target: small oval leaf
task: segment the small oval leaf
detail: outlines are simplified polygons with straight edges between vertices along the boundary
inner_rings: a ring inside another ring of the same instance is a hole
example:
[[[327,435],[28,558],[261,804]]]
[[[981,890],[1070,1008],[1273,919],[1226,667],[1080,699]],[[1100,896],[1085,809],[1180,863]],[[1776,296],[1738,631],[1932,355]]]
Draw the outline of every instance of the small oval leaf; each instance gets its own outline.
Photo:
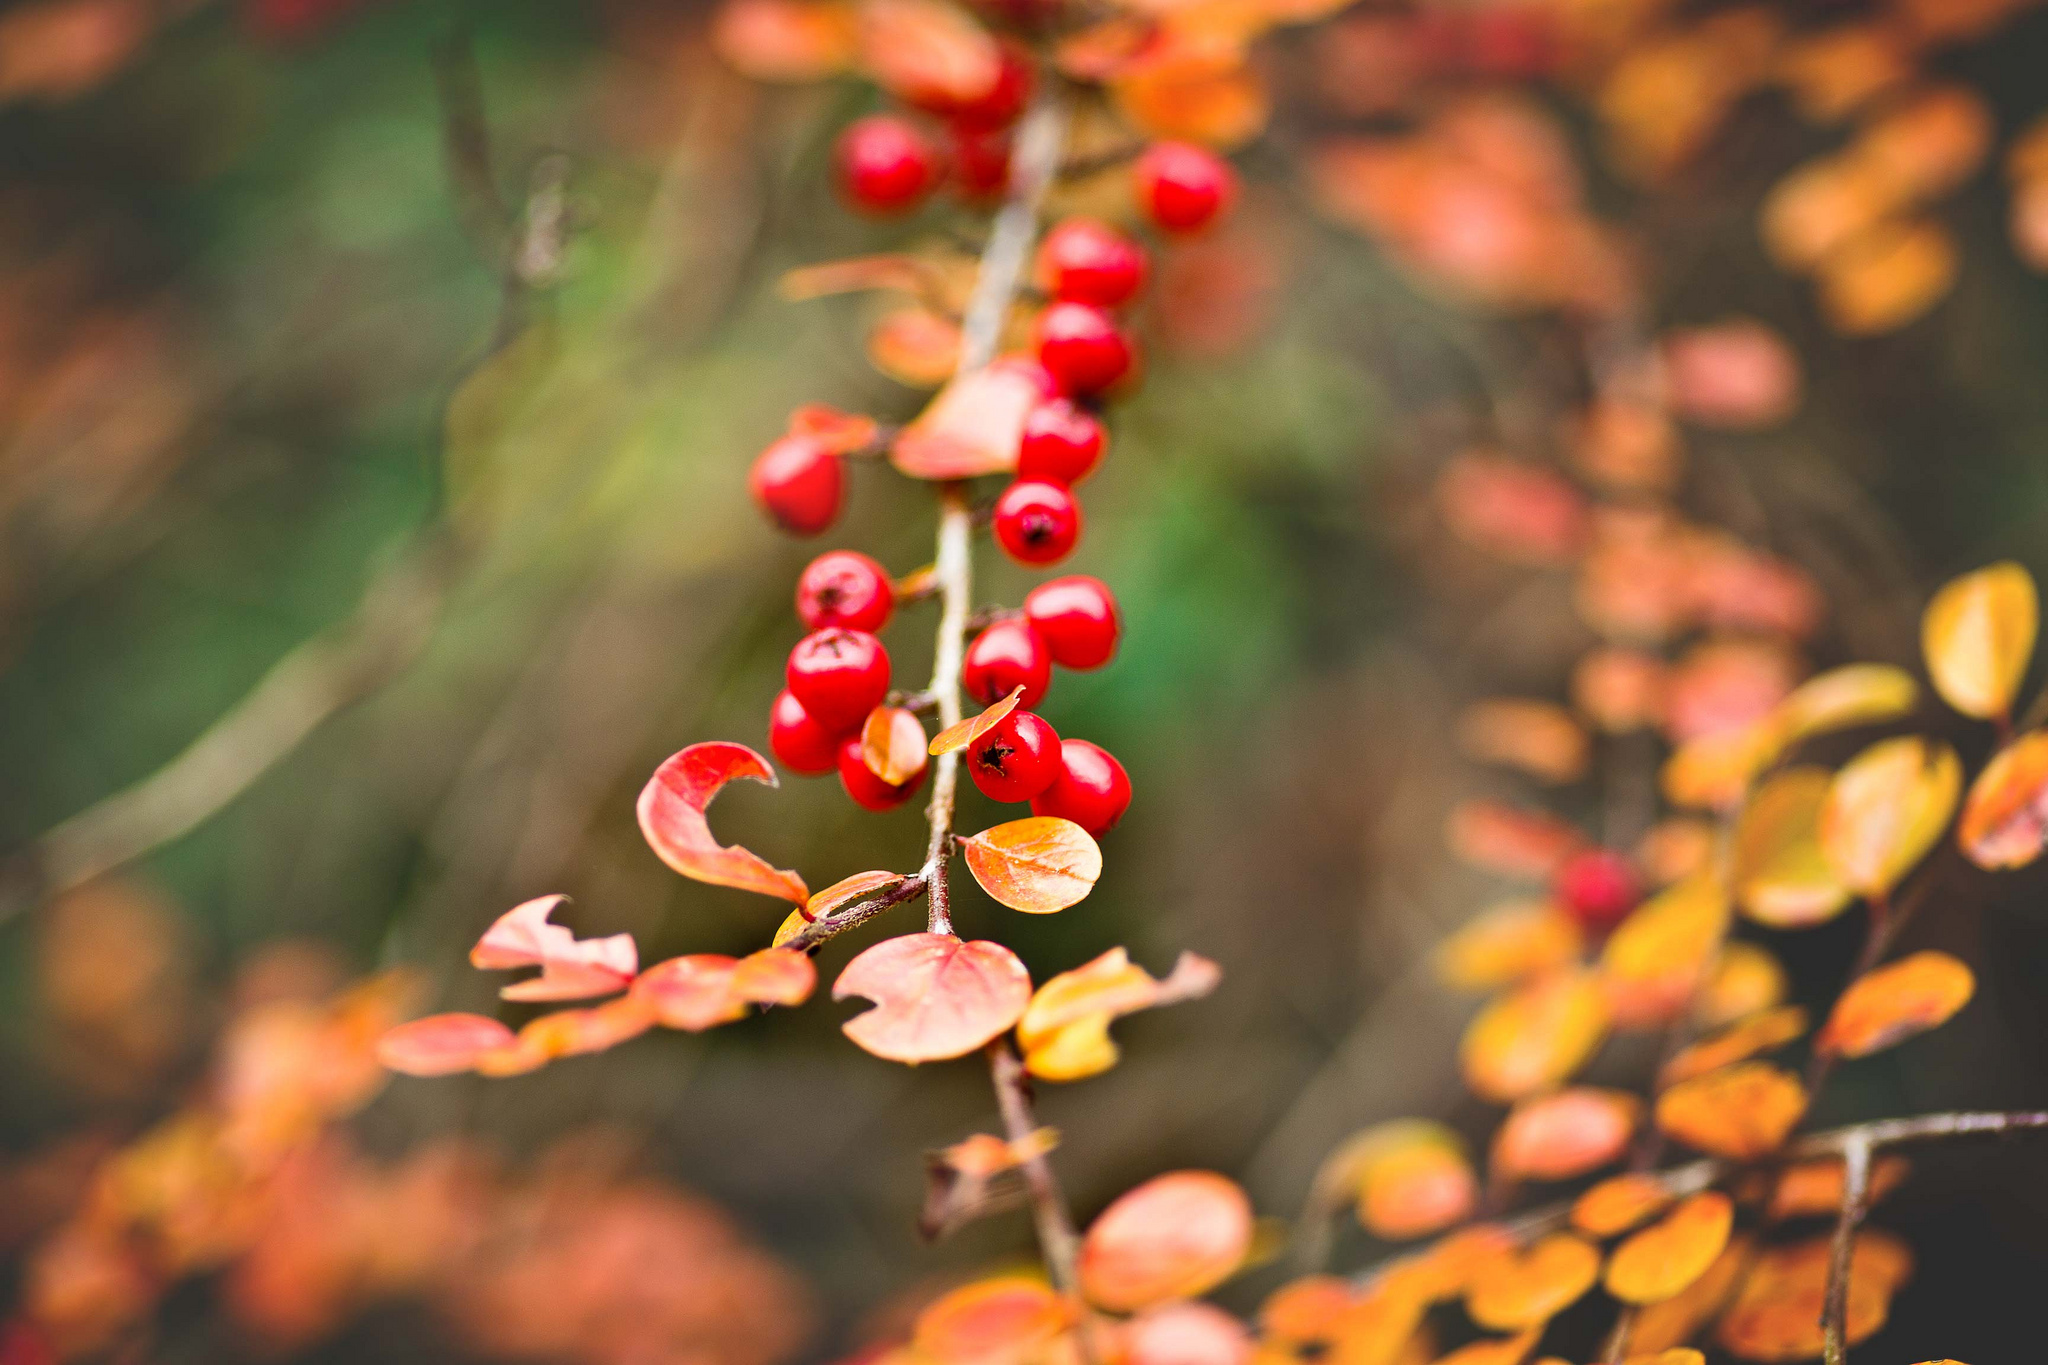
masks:
[[[1916,953],[1861,976],[1844,991],[1814,1043],[1820,1051],[1851,1057],[1865,1056],[1944,1023],[1968,1003],[1974,992],[1975,978],[1968,965],[1945,953],[1931,950]]]
[[[922,724],[912,712],[901,707],[880,706],[871,711],[863,725],[861,736],[862,761],[870,772],[891,786],[901,786],[921,776],[926,768],[926,737]]]
[[[1102,872],[1102,855],[1094,839],[1078,824],[1061,818],[1036,816],[1003,824],[961,840],[965,862],[981,888],[1001,905],[1026,913],[1045,914],[1063,910],[1087,897]]]
[[[1195,1297],[1216,1286],[1239,1268],[1252,1248],[1253,1217],[1249,1199],[1233,1181],[1211,1171],[1178,1171],[1155,1177],[1115,1199],[1088,1229],[1080,1250],[1078,1266],[1082,1291],[1089,1301],[1112,1312],[1133,1312],[1168,1300]]]
[[[497,1019],[466,1013],[447,1013],[414,1020],[387,1031],[377,1043],[377,1059],[390,1070],[421,1077],[447,1076],[471,1070],[482,1055],[513,1045],[514,1033]]]
[[[1958,712],[1981,720],[2007,715],[2033,650],[2038,624],[2037,590],[2028,571],[2010,560],[1953,579],[1934,595],[1922,619],[1922,643],[1927,666],[1937,691]]]
[[[961,1056],[984,1045],[1017,1023],[1031,999],[1031,980],[1022,962],[1003,945],[986,941],[964,942],[950,935],[919,933],[892,938],[871,946],[849,962],[833,987],[834,1000],[865,996],[875,1007],[848,1020],[842,1027],[847,1036],[876,1057],[912,1064]]]
[[[977,715],[963,720],[944,729],[930,741],[928,752],[934,757],[966,748],[1008,716],[1018,705],[1025,689],[1020,684],[1009,695],[990,706]]]
[[[1879,741],[1855,757],[1835,775],[1818,817],[1819,844],[1834,872],[1848,888],[1864,896],[1886,895],[1931,849],[1949,823],[1960,791],[1961,765],[1952,748],[1915,735]]]

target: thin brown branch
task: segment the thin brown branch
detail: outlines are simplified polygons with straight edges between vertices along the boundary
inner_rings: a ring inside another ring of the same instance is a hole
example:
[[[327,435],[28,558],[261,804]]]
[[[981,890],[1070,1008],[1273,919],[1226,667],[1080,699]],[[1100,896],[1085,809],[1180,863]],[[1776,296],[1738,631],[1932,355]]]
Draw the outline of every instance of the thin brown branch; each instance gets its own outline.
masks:
[[[922,874],[905,878],[879,895],[860,901],[813,921],[781,946],[808,953],[841,933],[862,925],[897,905],[913,900],[925,893],[926,884]]]
[[[1078,1297],[1077,1263],[1079,1239],[1054,1172],[1044,1154],[1037,1154],[1023,1162],[1022,1171],[1030,1197],[1037,1234],[1052,1283],[1065,1296]],[[1038,1129],[1027,1075],[1019,1057],[1007,1038],[1000,1038],[987,1046],[991,1075],[1007,1139],[1020,1144]]]
[[[1845,1365],[1847,1353],[1846,1326],[1851,1259],[1856,1231],[1868,1211],[1872,1142],[1867,1132],[1852,1135],[1843,1145],[1844,1182],[1842,1207],[1831,1242],[1828,1273],[1822,1317],[1825,1365]]]

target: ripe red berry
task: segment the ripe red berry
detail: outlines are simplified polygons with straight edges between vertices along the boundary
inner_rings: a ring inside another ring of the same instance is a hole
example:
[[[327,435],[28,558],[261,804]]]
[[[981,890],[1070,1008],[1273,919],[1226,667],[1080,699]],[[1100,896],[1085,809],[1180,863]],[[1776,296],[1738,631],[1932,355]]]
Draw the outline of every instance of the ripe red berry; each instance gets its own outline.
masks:
[[[1633,910],[1642,897],[1642,883],[1628,858],[1609,848],[1591,848],[1570,856],[1553,877],[1553,895],[1566,912],[1588,930],[1601,933],[1613,928]]]
[[[841,132],[834,154],[840,190],[854,208],[876,214],[896,214],[915,208],[937,185],[941,175],[941,159],[937,150],[919,129],[905,120],[891,115],[873,115],[856,121]]]
[[[1033,814],[1070,819],[1092,835],[1100,835],[1116,825],[1128,807],[1132,795],[1129,777],[1120,763],[1102,748],[1086,741],[1070,739],[1061,742],[1062,772],[1053,784],[1031,802]]]
[[[1030,710],[1047,694],[1053,661],[1045,643],[1032,626],[1021,618],[995,622],[975,638],[965,650],[961,675],[962,685],[967,694],[985,706],[995,704],[1021,685],[1025,689],[1018,706]]]
[[[1194,233],[1207,227],[1233,204],[1237,191],[1237,177],[1230,165],[1201,147],[1181,142],[1158,142],[1149,147],[1136,161],[1133,172],[1137,198],[1146,215],[1162,230],[1171,233]]]
[[[859,805],[872,811],[884,811],[900,805],[912,797],[923,783],[924,771],[901,785],[891,785],[872,772],[863,760],[861,739],[857,734],[843,740],[838,750],[837,765],[842,785],[850,797]]]
[[[1134,359],[1131,344],[1107,312],[1091,304],[1063,301],[1052,304],[1039,315],[1036,328],[1036,354],[1066,393],[1081,395],[1092,394],[1111,387],[1128,372]]]
[[[1024,600],[1024,614],[1046,644],[1054,664],[1080,671],[1100,667],[1114,655],[1121,631],[1116,601],[1106,585],[1092,576],[1078,575],[1050,580],[1033,589]]]
[[[771,444],[756,458],[749,475],[749,488],[758,505],[784,529],[803,537],[821,533],[836,520],[843,502],[845,479],[840,458],[815,438],[805,435],[788,435]]]
[[[1011,484],[995,503],[992,526],[995,539],[1012,558],[1025,565],[1044,565],[1058,561],[1071,551],[1081,532],[1080,508],[1067,487],[1046,481],[1020,480]]]
[[[1028,54],[1016,47],[1005,43],[1001,50],[999,71],[994,84],[983,94],[971,100],[935,102],[928,107],[952,123],[968,130],[984,132],[1006,127],[1017,120],[1028,104],[1035,82],[1033,69]]]
[[[981,131],[955,126],[949,130],[948,151],[952,185],[961,197],[970,202],[983,202],[999,198],[1008,187],[1011,155],[1011,139],[1007,130]]]
[[[1146,259],[1142,248],[1120,232],[1094,219],[1070,218],[1055,226],[1044,240],[1038,255],[1039,276],[1053,297],[1114,309],[1131,300],[1141,290],[1146,274]]]
[[[878,638],[864,631],[830,628],[809,634],[792,649],[785,672],[788,689],[811,718],[840,735],[858,726],[887,693],[890,679],[890,658]]]
[[[968,750],[967,768],[978,790],[995,801],[1022,803],[1040,794],[1058,778],[1062,770],[1060,740],[1052,726],[1034,713],[1018,708],[978,739]]]
[[[819,775],[833,771],[836,766],[841,736],[813,719],[791,692],[786,689],[778,693],[771,708],[768,737],[771,751],[784,766],[802,775]]]
[[[1020,440],[1017,473],[1019,479],[1049,481],[1071,486],[1084,480],[1099,462],[1106,444],[1106,433],[1099,419],[1067,398],[1054,398],[1037,406],[1027,415]]]
[[[858,552],[838,549],[815,558],[799,576],[796,591],[796,611],[805,625],[814,630],[836,627],[878,633],[892,616],[895,592],[889,575],[876,560]]]

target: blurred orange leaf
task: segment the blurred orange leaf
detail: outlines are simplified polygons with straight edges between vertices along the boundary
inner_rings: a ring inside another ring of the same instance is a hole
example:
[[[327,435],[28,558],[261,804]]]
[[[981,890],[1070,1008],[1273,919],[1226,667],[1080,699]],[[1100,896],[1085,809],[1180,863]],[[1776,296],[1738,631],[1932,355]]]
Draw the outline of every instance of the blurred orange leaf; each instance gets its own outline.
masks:
[[[1168,1303],[1144,1310],[1124,1325],[1123,1344],[1125,1365],[1249,1365],[1254,1353],[1253,1342],[1244,1325],[1235,1317],[1211,1304],[1197,1301]]]
[[[1917,319],[1947,294],[1957,274],[1959,253],[1954,238],[1944,226],[1931,221],[1899,222],[1886,221],[1861,234],[1819,264],[1820,301],[1824,315],[1836,330],[1847,336],[1866,336],[1894,331]]]
[[[1818,1238],[1786,1246],[1768,1248],[1761,1252],[1715,1332],[1718,1343],[1739,1355],[1761,1361],[1786,1361],[1818,1357],[1823,1351],[1821,1320],[1830,1255],[1829,1239]],[[1912,1273],[1912,1255],[1901,1241],[1874,1229],[1857,1232],[1851,1251],[1845,1330],[1847,1345],[1859,1344],[1882,1328],[1888,1316],[1891,1297]]]
[[[1515,1105],[1496,1134],[1492,1149],[1492,1166],[1497,1175],[1512,1179],[1566,1180],[1575,1178],[1618,1159],[1625,1152],[1640,1116],[1642,1105],[1633,1095],[1620,1091],[1578,1087],[1524,1099]]]
[[[1541,1238],[1522,1252],[1508,1251],[1482,1264],[1475,1272],[1466,1293],[1467,1312],[1478,1325],[1502,1331],[1538,1327],[1582,1297],[1599,1278],[1600,1254],[1594,1246],[1572,1234],[1558,1233]]]
[[[1570,782],[1585,770],[1589,746],[1587,736],[1565,709],[1551,702],[1525,699],[1495,699],[1471,704],[1458,719],[1457,734],[1461,747],[1475,760],[1514,768],[1551,783]]]
[[[1944,1023],[1970,1001],[1976,981],[1969,967],[1950,955],[1936,951],[1921,951],[1862,975],[1844,991],[1814,1043],[1819,1051],[1852,1057],[1865,1056]]]
[[[1934,594],[1922,618],[1922,648],[1934,687],[1949,705],[1966,716],[1983,719],[2007,716],[2031,657],[2038,630],[2038,596],[2031,575],[2020,565],[2007,560],[1953,579]]]
[[[546,922],[554,909],[568,901],[564,895],[549,895],[524,902],[496,920],[470,952],[471,964],[480,969],[508,969],[539,965],[543,975],[502,987],[501,998],[520,1001],[565,1001],[610,994],[626,988],[638,969],[637,949],[630,934],[578,941],[569,929]]]
[[[1631,1339],[1636,1350],[1653,1351],[1676,1349],[1693,1339],[1725,1309],[1751,1261],[1754,1241],[1746,1235],[1737,1235],[1705,1272],[1674,1297],[1642,1307],[1637,1313]]]
[[[2032,863],[2048,845],[2048,731],[2035,730],[2025,734],[1995,754],[1968,791],[1959,822],[1958,841],[1965,855],[1977,866],[1991,870],[2012,869]]]
[[[807,954],[773,946],[740,959],[718,954],[694,954],[668,959],[649,968],[633,982],[632,992],[652,1010],[655,1020],[662,1026],[696,1032],[744,1017],[752,1005],[798,1005],[808,998],[815,984],[815,970]]]
[[[1804,927],[1828,921],[1847,907],[1851,897],[1820,848],[1819,819],[1832,783],[1832,773],[1817,767],[1793,767],[1777,773],[1763,783],[1746,802],[1736,825],[1731,872],[1737,898],[1746,917],[1775,928]]]
[[[1361,1225],[1385,1240],[1405,1240],[1436,1232],[1470,1215],[1478,1190],[1462,1140],[1453,1130],[1431,1120],[1401,1119],[1376,1124],[1348,1138],[1323,1161],[1314,1181],[1316,1205],[1326,1208],[1353,1200]]]
[[[1725,944],[1695,1002],[1695,1020],[1702,1028],[1713,1028],[1732,1023],[1754,1012],[1780,1003],[1787,995],[1788,981],[1784,968],[1769,951],[1754,943],[1734,941]]]
[[[1056,817],[1035,816],[1009,822],[960,840],[965,862],[981,888],[1000,904],[1026,913],[1043,914],[1061,911],[1087,897],[1102,872],[1102,857],[1098,844],[1077,823]]]
[[[1643,650],[1619,646],[1603,646],[1585,652],[1574,667],[1569,688],[1574,705],[1605,732],[1616,734],[1630,733],[1656,723],[1662,718],[1668,670],[1662,658]]]
[[[1659,1178],[1645,1173],[1631,1172],[1607,1178],[1584,1191],[1574,1203],[1571,1214],[1572,1225],[1586,1235],[1603,1238],[1628,1230],[1668,1205],[1673,1197]]]
[[[428,1077],[452,1075],[471,1070],[482,1055],[512,1045],[515,1036],[507,1026],[493,1018],[467,1013],[447,1013],[418,1019],[389,1030],[377,1043],[377,1057],[386,1068],[410,1075]]]
[[[1761,1062],[1746,1062],[1678,1083],[1661,1093],[1656,1101],[1655,1115],[1659,1128],[1668,1135],[1708,1154],[1750,1161],[1776,1150],[1805,1112],[1807,1097],[1798,1080],[1782,1070]]]
[[[926,1198],[919,1220],[919,1232],[928,1239],[942,1238],[973,1219],[1013,1205],[1024,1192],[1016,1180],[1003,1180],[1024,1164],[1050,1152],[1059,1144],[1057,1130],[1041,1127],[1012,1142],[989,1134],[976,1134],[946,1148],[925,1154]]]
[[[858,38],[861,63],[879,85],[908,104],[944,106],[973,102],[992,91],[1001,75],[1001,57],[995,38],[964,9],[935,0],[863,0],[859,10]]]
[[[1779,705],[1777,719],[1781,742],[1788,746],[1815,734],[1896,719],[1912,712],[1919,690],[1910,675],[1895,666],[1879,664],[1850,664],[1816,675],[1799,686]]]
[[[1020,960],[1003,945],[986,941],[964,942],[945,934],[917,933],[888,939],[869,947],[847,964],[833,987],[835,1001],[859,995],[873,1001],[875,1007],[848,1020],[842,1030],[861,1047],[880,1058],[912,1064],[961,1056],[979,1048],[1014,1025],[1030,1001],[1030,975]]]
[[[591,1008],[561,1010],[536,1017],[521,1028],[511,1046],[484,1053],[476,1059],[475,1069],[482,1075],[503,1077],[528,1073],[558,1058],[603,1051],[645,1033],[654,1023],[653,1013],[643,999],[630,994]]]
[[[946,273],[939,263],[921,256],[900,253],[882,253],[817,263],[788,270],[779,280],[779,293],[787,300],[799,302],[846,293],[885,290],[911,294],[930,302],[941,298],[947,287]]]
[[[1489,991],[1576,961],[1582,952],[1585,937],[1574,920],[1547,900],[1521,900],[1490,907],[1438,945],[1435,958],[1438,973],[1448,984],[1465,991]]]
[[[1116,1198],[1093,1222],[1082,1241],[1078,1265],[1082,1291],[1092,1303],[1114,1312],[1132,1312],[1171,1299],[1195,1297],[1216,1286],[1239,1268],[1251,1248],[1253,1223],[1251,1206],[1243,1191],[1231,1180],[1207,1171],[1180,1171],[1158,1176]]]
[[[1725,1067],[1793,1041],[1807,1030],[1807,1013],[1799,1006],[1780,1006],[1753,1012],[1718,1033],[1688,1045],[1672,1056],[1660,1070],[1656,1083],[1660,1089]]]
[[[1535,1346],[1541,1335],[1540,1329],[1531,1328],[1511,1337],[1474,1341],[1439,1358],[1433,1365],[1519,1365]]]
[[[933,757],[966,748],[1012,713],[1020,702],[1025,688],[1020,684],[1008,696],[988,707],[976,716],[970,717],[944,729],[929,742],[928,751]]]
[[[1128,960],[1125,950],[1118,946],[1077,969],[1053,977],[1037,989],[1016,1028],[1027,1071],[1042,1079],[1068,1082],[1109,1070],[1118,1060],[1118,1050],[1107,1032],[1113,1018],[1204,996],[1213,991],[1222,974],[1214,963],[1193,953],[1183,952],[1166,978],[1156,979]]]
[[[892,786],[900,786],[921,776],[926,768],[926,736],[922,724],[913,713],[901,707],[879,706],[869,713],[861,732],[861,759],[870,772]]]
[[[1565,563],[1576,557],[1586,541],[1587,519],[1583,494],[1560,475],[1548,468],[1484,451],[1468,451],[1452,458],[1443,468],[1437,484],[1437,502],[1450,529],[1473,546],[1508,562],[1541,566]]]
[[[1913,735],[1878,742],[1859,754],[1835,775],[1819,816],[1819,839],[1823,851],[1837,876],[1853,891],[1866,896],[1884,896],[1926,855],[1947,826],[1959,793],[1962,767],[1954,751],[1944,744]]]
[[[837,454],[850,454],[873,446],[879,434],[879,426],[874,419],[863,414],[849,413],[822,403],[807,403],[792,410],[787,423],[787,433],[792,436],[802,436]]]
[[[1034,1359],[1052,1340],[1067,1331],[1074,1321],[1074,1308],[1039,1278],[1017,1275],[977,1281],[949,1291],[919,1312],[910,1343],[919,1358],[956,1365],[1000,1365]]]
[[[1573,826],[1546,812],[1523,809],[1488,800],[1461,801],[1450,813],[1445,836],[1454,854],[1474,866],[1510,877],[1547,880],[1562,861],[1585,842]]]
[[[1690,1196],[1653,1225],[1634,1234],[1615,1249],[1605,1271],[1604,1284],[1609,1293],[1625,1303],[1648,1304],[1672,1298],[1702,1276],[1726,1248],[1733,1226],[1733,1203],[1726,1195],[1711,1190]]]
[[[853,8],[836,0],[726,0],[716,15],[711,32],[712,49],[733,68],[755,81],[799,83],[823,79],[849,67],[855,52],[856,29]]]
[[[952,379],[933,399],[923,412],[898,434],[889,457],[899,471],[911,477],[932,480],[964,479],[1014,470],[1024,423],[1030,412],[1050,395],[1043,380],[1030,363],[1012,359],[1000,359],[981,369]]]
[[[883,374],[912,388],[935,388],[945,383],[958,368],[962,342],[961,328],[953,319],[921,305],[892,309],[877,320],[867,335],[865,347],[870,362]]]
[[[1326,1343],[1333,1338],[1343,1317],[1356,1301],[1352,1286],[1344,1279],[1329,1274],[1313,1274],[1291,1281],[1270,1294],[1259,1309],[1258,1323],[1262,1337],[1291,1346]]]
[[[686,877],[712,884],[733,887],[804,904],[810,894],[802,878],[794,872],[775,869],[743,846],[720,846],[709,829],[704,810],[728,781],[744,778],[778,786],[772,767],[750,748],[731,742],[712,742],[689,746],[669,758],[658,768],[639,796],[636,812],[643,835],[663,862]]]
[[[1606,1036],[1610,1014],[1595,977],[1587,971],[1567,969],[1534,979],[1489,1004],[1469,1025],[1460,1044],[1460,1066],[1467,1083],[1483,1099],[1506,1103],[1566,1081],[1588,1060]]]
[[[1715,877],[1700,875],[1661,891],[1629,914],[1606,942],[1599,961],[1599,980],[1613,1021],[1620,1027],[1644,1027],[1668,1022],[1684,1012],[1719,951],[1731,915],[1727,893]]]

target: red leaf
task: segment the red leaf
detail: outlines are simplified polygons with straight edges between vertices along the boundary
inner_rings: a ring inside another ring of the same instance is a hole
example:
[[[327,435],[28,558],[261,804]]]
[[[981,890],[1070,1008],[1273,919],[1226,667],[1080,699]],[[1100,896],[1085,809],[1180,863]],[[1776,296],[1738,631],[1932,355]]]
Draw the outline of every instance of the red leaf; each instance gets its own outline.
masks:
[[[789,949],[770,948],[741,959],[717,954],[694,954],[668,959],[650,968],[634,981],[632,993],[653,1011],[654,1020],[666,1027],[696,1032],[744,1017],[752,1004],[799,1004],[808,998],[815,981],[815,970],[807,956]]]
[[[482,1055],[514,1044],[514,1035],[506,1025],[492,1018],[466,1013],[447,1013],[418,1019],[387,1031],[377,1044],[378,1060],[389,1069],[414,1076],[431,1077],[451,1075],[470,1070]]]
[[[804,904],[809,892],[802,878],[794,872],[776,869],[742,846],[720,846],[711,833],[703,812],[726,782],[741,778],[756,780],[774,788],[778,783],[771,766],[751,749],[731,742],[712,742],[689,746],[661,764],[638,798],[637,813],[642,832],[657,855],[674,870],[692,879],[772,896]]]
[[[501,998],[523,1001],[565,1001],[610,994],[625,988],[638,970],[637,950],[630,934],[578,941],[568,928],[548,923],[551,912],[566,901],[565,895],[551,895],[529,900],[502,915],[482,936],[470,954],[471,965],[483,969],[507,969],[539,965],[543,975],[503,987]]]
[[[848,964],[833,988],[835,1001],[857,995],[873,1000],[875,1007],[845,1022],[843,1032],[865,1050],[883,1059],[914,1063],[959,1057],[980,1047],[1015,1024],[1030,1001],[1031,983],[1023,963],[1003,945],[986,941],[963,942],[950,935],[919,933],[888,939],[865,950]]]

